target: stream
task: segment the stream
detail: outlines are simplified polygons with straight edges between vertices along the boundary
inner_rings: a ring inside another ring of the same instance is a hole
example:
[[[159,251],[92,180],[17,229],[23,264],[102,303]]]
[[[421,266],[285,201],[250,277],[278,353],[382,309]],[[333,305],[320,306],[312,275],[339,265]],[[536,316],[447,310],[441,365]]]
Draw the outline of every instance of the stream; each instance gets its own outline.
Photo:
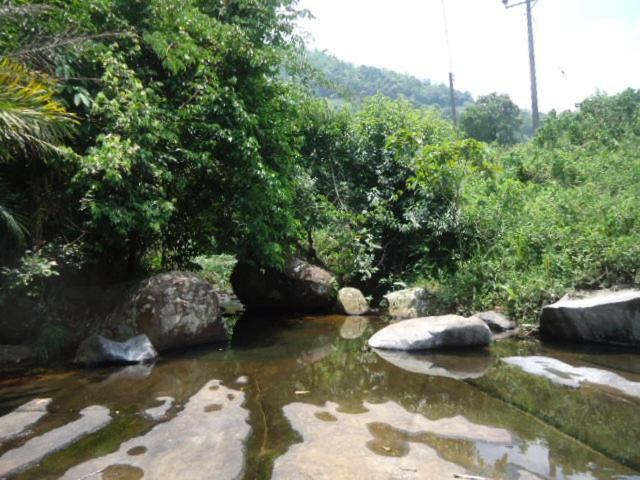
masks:
[[[0,478],[85,480],[180,479],[364,479],[368,480],[461,478],[512,479],[640,479],[640,353],[602,347],[558,348],[531,341],[500,341],[482,353],[453,352],[415,355],[371,351],[365,341],[385,323],[376,317],[319,316],[299,318],[241,320],[230,347],[208,346],[163,356],[156,364],[83,370],[55,369],[0,380]]]

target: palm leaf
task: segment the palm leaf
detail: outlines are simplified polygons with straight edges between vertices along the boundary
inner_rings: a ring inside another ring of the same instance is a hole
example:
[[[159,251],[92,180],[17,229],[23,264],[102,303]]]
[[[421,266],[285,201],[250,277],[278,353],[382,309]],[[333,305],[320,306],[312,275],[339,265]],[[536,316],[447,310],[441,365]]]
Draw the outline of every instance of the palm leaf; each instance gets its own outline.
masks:
[[[28,230],[26,226],[26,218],[16,211],[14,199],[9,193],[4,182],[0,178],[0,229],[4,230],[4,234],[17,242],[21,245],[25,245],[28,234]]]
[[[11,150],[17,148],[24,151],[35,149],[44,152],[59,152],[59,142],[71,133],[76,122],[75,117],[66,110],[63,105],[53,97],[54,82],[47,76],[32,71],[19,64],[4,58],[0,63],[0,150]]]

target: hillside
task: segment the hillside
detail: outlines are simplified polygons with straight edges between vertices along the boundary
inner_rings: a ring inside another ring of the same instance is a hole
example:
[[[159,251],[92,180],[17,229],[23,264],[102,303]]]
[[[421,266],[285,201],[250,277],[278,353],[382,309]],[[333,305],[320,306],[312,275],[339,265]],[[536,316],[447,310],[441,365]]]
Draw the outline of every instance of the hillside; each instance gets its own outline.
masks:
[[[324,98],[353,100],[359,103],[367,97],[381,93],[393,99],[404,97],[416,106],[421,107],[435,106],[445,109],[449,108],[449,90],[447,85],[437,84],[405,74],[370,66],[357,66],[320,51],[308,51],[308,60],[324,77],[316,88],[316,93]],[[466,92],[456,91],[456,104],[460,106],[473,101],[470,93]]]

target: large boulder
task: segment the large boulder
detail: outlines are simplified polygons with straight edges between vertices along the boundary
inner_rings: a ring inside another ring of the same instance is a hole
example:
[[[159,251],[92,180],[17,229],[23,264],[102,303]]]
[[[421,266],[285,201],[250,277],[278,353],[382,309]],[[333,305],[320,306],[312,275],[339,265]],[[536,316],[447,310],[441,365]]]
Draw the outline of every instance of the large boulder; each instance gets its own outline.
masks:
[[[376,348],[398,350],[425,350],[470,347],[484,347],[489,345],[491,341],[491,331],[483,321],[478,318],[466,318],[455,315],[440,316],[417,318],[401,321],[391,324],[377,332],[368,341],[369,346]]]
[[[302,313],[307,312],[329,311],[335,306],[334,278],[328,271],[297,258],[293,258],[286,262],[285,267],[282,271],[270,268],[262,270],[249,263],[240,261],[236,265],[231,277],[231,282],[235,293],[248,310],[267,310]]]
[[[415,287],[389,293],[384,297],[388,303],[388,315],[398,318],[411,318],[422,317],[428,314],[428,305],[429,295],[428,291],[423,288]]]
[[[542,336],[549,339],[569,341],[583,341],[640,347],[640,290],[627,289],[618,291],[604,290],[588,292],[579,292],[567,295],[554,304],[548,305],[543,308],[540,319],[540,331]]]
[[[147,335],[154,346],[159,352],[190,346],[209,343],[224,342],[228,340],[228,334],[220,314],[219,301],[213,286],[193,273],[185,272],[171,272],[153,276],[143,281],[129,297],[109,318],[103,333],[107,336],[120,340],[142,333]]]
[[[89,366],[102,364],[119,363],[127,364],[148,362],[157,358],[158,354],[147,336],[143,334],[134,337],[125,342],[117,342],[99,335],[94,334],[83,341],[80,345],[76,354],[75,363]]]
[[[345,287],[338,291],[338,305],[341,311],[347,315],[363,315],[369,311],[369,305],[361,291],[355,288]]]

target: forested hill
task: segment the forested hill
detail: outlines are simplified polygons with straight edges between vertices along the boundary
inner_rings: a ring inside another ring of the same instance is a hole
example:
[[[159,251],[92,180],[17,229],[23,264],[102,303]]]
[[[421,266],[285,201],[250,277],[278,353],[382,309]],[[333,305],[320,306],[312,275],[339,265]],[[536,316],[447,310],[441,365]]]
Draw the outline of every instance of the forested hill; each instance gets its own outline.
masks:
[[[309,62],[325,77],[323,83],[316,87],[317,94],[325,98],[354,100],[358,102],[369,96],[381,93],[393,99],[404,97],[418,107],[436,106],[442,108],[449,108],[449,90],[447,85],[432,83],[428,80],[421,80],[412,76],[384,69],[368,66],[357,66],[320,51],[308,51]],[[473,101],[470,93],[456,91],[456,103],[460,106]]]

